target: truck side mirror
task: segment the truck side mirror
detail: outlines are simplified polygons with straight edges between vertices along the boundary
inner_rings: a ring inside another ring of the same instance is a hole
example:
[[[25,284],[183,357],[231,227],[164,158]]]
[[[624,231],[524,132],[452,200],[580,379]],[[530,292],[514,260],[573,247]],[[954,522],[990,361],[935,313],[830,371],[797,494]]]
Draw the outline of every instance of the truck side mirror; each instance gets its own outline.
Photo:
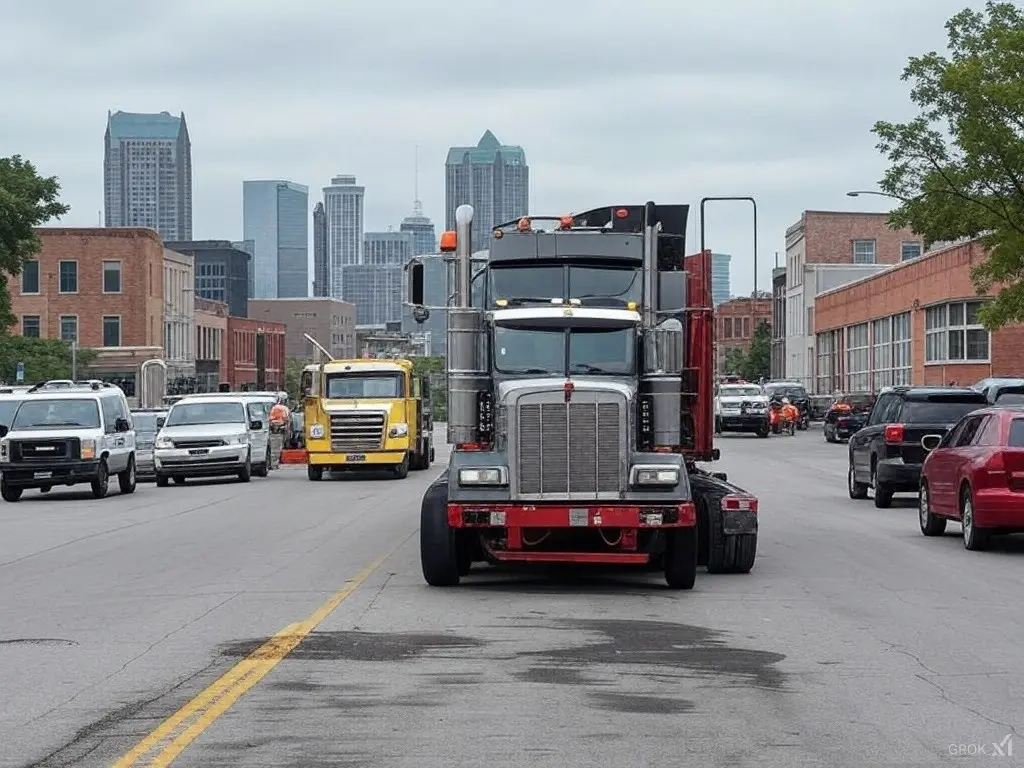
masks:
[[[312,371],[303,371],[300,380],[300,394],[302,398],[309,397],[312,391]]]
[[[165,417],[158,417],[156,421],[156,425],[158,429],[162,428],[164,425],[166,420]]]
[[[407,293],[406,302],[415,307],[421,307],[425,304],[424,285],[424,266],[423,262],[417,259],[413,259],[407,266]]]

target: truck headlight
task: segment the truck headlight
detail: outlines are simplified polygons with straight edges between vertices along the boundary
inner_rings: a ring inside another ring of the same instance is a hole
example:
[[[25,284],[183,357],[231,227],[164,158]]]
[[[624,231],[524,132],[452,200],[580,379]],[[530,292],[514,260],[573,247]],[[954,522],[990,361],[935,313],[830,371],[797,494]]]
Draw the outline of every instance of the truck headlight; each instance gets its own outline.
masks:
[[[505,467],[478,467],[474,468],[460,468],[458,477],[460,485],[489,486],[502,486],[507,485],[507,471]]]
[[[7,438],[0,440],[0,458],[5,459],[7,458],[9,449],[9,444]]]
[[[173,441],[169,438],[165,437],[158,437],[154,444],[154,448],[159,449],[173,449],[174,447]]]
[[[310,426],[309,431],[310,438],[315,439],[322,439],[325,434],[325,429],[323,425],[319,424],[314,424]]]
[[[83,459],[93,459],[96,455],[96,444],[95,440],[89,439],[83,439],[80,443],[80,457]]]
[[[404,423],[397,423],[392,425],[388,433],[390,438],[396,438],[406,436],[409,434],[408,424]]]
[[[680,479],[680,473],[678,468],[671,467],[643,466],[634,466],[632,472],[632,485],[653,486],[674,486],[678,484]]]

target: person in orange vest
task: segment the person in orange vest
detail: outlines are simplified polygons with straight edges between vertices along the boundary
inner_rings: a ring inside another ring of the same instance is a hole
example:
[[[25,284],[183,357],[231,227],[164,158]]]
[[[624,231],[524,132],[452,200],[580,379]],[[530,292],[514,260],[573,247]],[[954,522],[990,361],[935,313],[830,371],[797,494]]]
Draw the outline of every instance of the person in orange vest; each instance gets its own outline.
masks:
[[[782,416],[787,430],[792,434],[795,425],[799,422],[800,416],[799,409],[792,405],[789,399],[784,397],[782,401]]]
[[[272,407],[269,414],[272,448],[273,467],[277,469],[280,465],[280,457],[287,440],[287,436],[291,423],[291,413],[283,398],[279,397],[277,401]]]

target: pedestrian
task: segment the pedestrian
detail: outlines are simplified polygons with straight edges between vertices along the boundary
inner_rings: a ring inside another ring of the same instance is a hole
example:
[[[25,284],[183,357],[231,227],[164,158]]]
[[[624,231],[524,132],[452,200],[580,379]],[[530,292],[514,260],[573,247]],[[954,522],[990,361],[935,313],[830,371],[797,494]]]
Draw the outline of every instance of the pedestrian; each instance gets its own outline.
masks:
[[[269,414],[273,469],[279,468],[282,451],[287,440],[287,433],[290,427],[291,413],[284,401],[284,398],[279,396]]]

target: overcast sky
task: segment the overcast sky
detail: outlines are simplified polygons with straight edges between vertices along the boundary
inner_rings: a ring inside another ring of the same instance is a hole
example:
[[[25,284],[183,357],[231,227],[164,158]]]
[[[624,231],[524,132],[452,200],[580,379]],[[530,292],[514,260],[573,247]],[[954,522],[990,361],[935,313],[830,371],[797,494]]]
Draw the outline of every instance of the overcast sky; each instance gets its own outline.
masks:
[[[366,230],[396,227],[413,206],[415,146],[419,146],[419,197],[440,230],[444,214],[444,159],[449,145],[472,145],[488,127],[503,143],[523,145],[530,168],[532,212],[558,214],[624,202],[692,202],[711,195],[754,195],[759,203],[759,288],[769,287],[775,251],[784,252],[784,231],[805,209],[887,210],[885,198],[848,198],[846,190],[874,188],[885,168],[869,129],[876,119],[905,119],[913,113],[900,73],[908,56],[945,47],[944,21],[964,7],[983,7],[981,0],[644,0],[414,1],[281,0],[96,0],[38,0],[4,4],[0,53],[0,155],[21,154],[60,179],[70,211],[61,224],[93,227],[102,208],[103,135],[108,110],[185,113],[193,143],[195,238],[241,239],[241,180],[280,177],[310,186],[312,207],[333,174],[354,174],[366,188]],[[708,247],[733,254],[732,293],[751,291],[753,246],[750,205],[718,203],[708,206]],[[688,249],[698,248],[695,214]]]

